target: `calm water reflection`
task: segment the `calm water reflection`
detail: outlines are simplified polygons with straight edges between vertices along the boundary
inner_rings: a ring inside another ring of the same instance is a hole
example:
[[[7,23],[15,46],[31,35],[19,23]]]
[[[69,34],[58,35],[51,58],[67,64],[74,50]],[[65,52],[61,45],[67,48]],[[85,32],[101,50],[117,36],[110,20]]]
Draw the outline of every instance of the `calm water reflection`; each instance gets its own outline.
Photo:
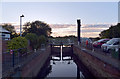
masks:
[[[88,77],[92,77],[92,75],[91,75],[80,61],[78,61],[78,58],[76,56],[69,52],[67,53],[62,53],[61,51],[60,55],[53,53],[52,54],[45,64],[44,66],[39,73],[37,77],[47,78],[58,77],[70,77],[78,79],[84,79]]]
[[[51,71],[53,71],[46,76],[48,77],[76,77],[77,75],[77,67],[75,63],[74,64],[73,60],[66,60],[62,61],[50,60],[51,63],[50,64],[52,67]]]

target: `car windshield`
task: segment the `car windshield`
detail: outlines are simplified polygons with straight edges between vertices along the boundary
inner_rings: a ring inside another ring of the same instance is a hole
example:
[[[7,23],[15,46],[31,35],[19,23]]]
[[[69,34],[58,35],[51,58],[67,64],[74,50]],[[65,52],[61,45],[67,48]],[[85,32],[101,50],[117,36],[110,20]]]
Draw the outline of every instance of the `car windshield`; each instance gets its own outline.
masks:
[[[97,41],[100,42],[104,40],[102,39],[100,40]]]
[[[110,45],[113,44],[117,41],[119,41],[115,39],[112,39],[106,43]]]
[[[107,39],[100,39],[102,40],[98,40],[98,42],[107,42],[109,40]]]

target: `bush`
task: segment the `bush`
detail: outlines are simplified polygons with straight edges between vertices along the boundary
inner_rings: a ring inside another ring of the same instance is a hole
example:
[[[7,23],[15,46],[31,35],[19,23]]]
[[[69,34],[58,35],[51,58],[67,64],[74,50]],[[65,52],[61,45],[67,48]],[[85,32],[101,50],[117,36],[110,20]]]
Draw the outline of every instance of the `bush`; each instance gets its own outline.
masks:
[[[14,50],[14,49],[27,48],[28,44],[28,42],[26,38],[24,37],[18,36],[20,37],[16,37],[9,41],[8,42],[8,47],[9,51],[10,49]],[[26,49],[26,51],[27,51],[27,50]]]

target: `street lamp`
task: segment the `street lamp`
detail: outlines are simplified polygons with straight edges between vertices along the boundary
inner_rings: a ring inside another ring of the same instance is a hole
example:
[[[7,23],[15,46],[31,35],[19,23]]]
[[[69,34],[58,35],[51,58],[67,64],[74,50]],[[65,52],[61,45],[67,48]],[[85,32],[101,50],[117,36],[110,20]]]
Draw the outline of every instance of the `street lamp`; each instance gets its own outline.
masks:
[[[20,18],[20,36],[22,36],[22,17],[24,17],[24,15],[21,15]]]

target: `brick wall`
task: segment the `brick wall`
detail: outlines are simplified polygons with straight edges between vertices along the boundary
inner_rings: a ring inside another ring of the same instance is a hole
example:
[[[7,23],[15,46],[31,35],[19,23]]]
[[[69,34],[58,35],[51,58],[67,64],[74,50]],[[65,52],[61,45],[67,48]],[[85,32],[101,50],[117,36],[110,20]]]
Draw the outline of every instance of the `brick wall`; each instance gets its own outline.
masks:
[[[2,52],[6,52],[7,50],[7,42],[9,41],[5,40],[2,40]]]
[[[113,67],[109,64],[108,64],[93,56],[87,53],[82,51],[78,48],[77,47],[73,47],[74,52],[85,65],[95,77],[108,77],[106,78],[111,77],[120,77],[120,71],[117,69]]]

